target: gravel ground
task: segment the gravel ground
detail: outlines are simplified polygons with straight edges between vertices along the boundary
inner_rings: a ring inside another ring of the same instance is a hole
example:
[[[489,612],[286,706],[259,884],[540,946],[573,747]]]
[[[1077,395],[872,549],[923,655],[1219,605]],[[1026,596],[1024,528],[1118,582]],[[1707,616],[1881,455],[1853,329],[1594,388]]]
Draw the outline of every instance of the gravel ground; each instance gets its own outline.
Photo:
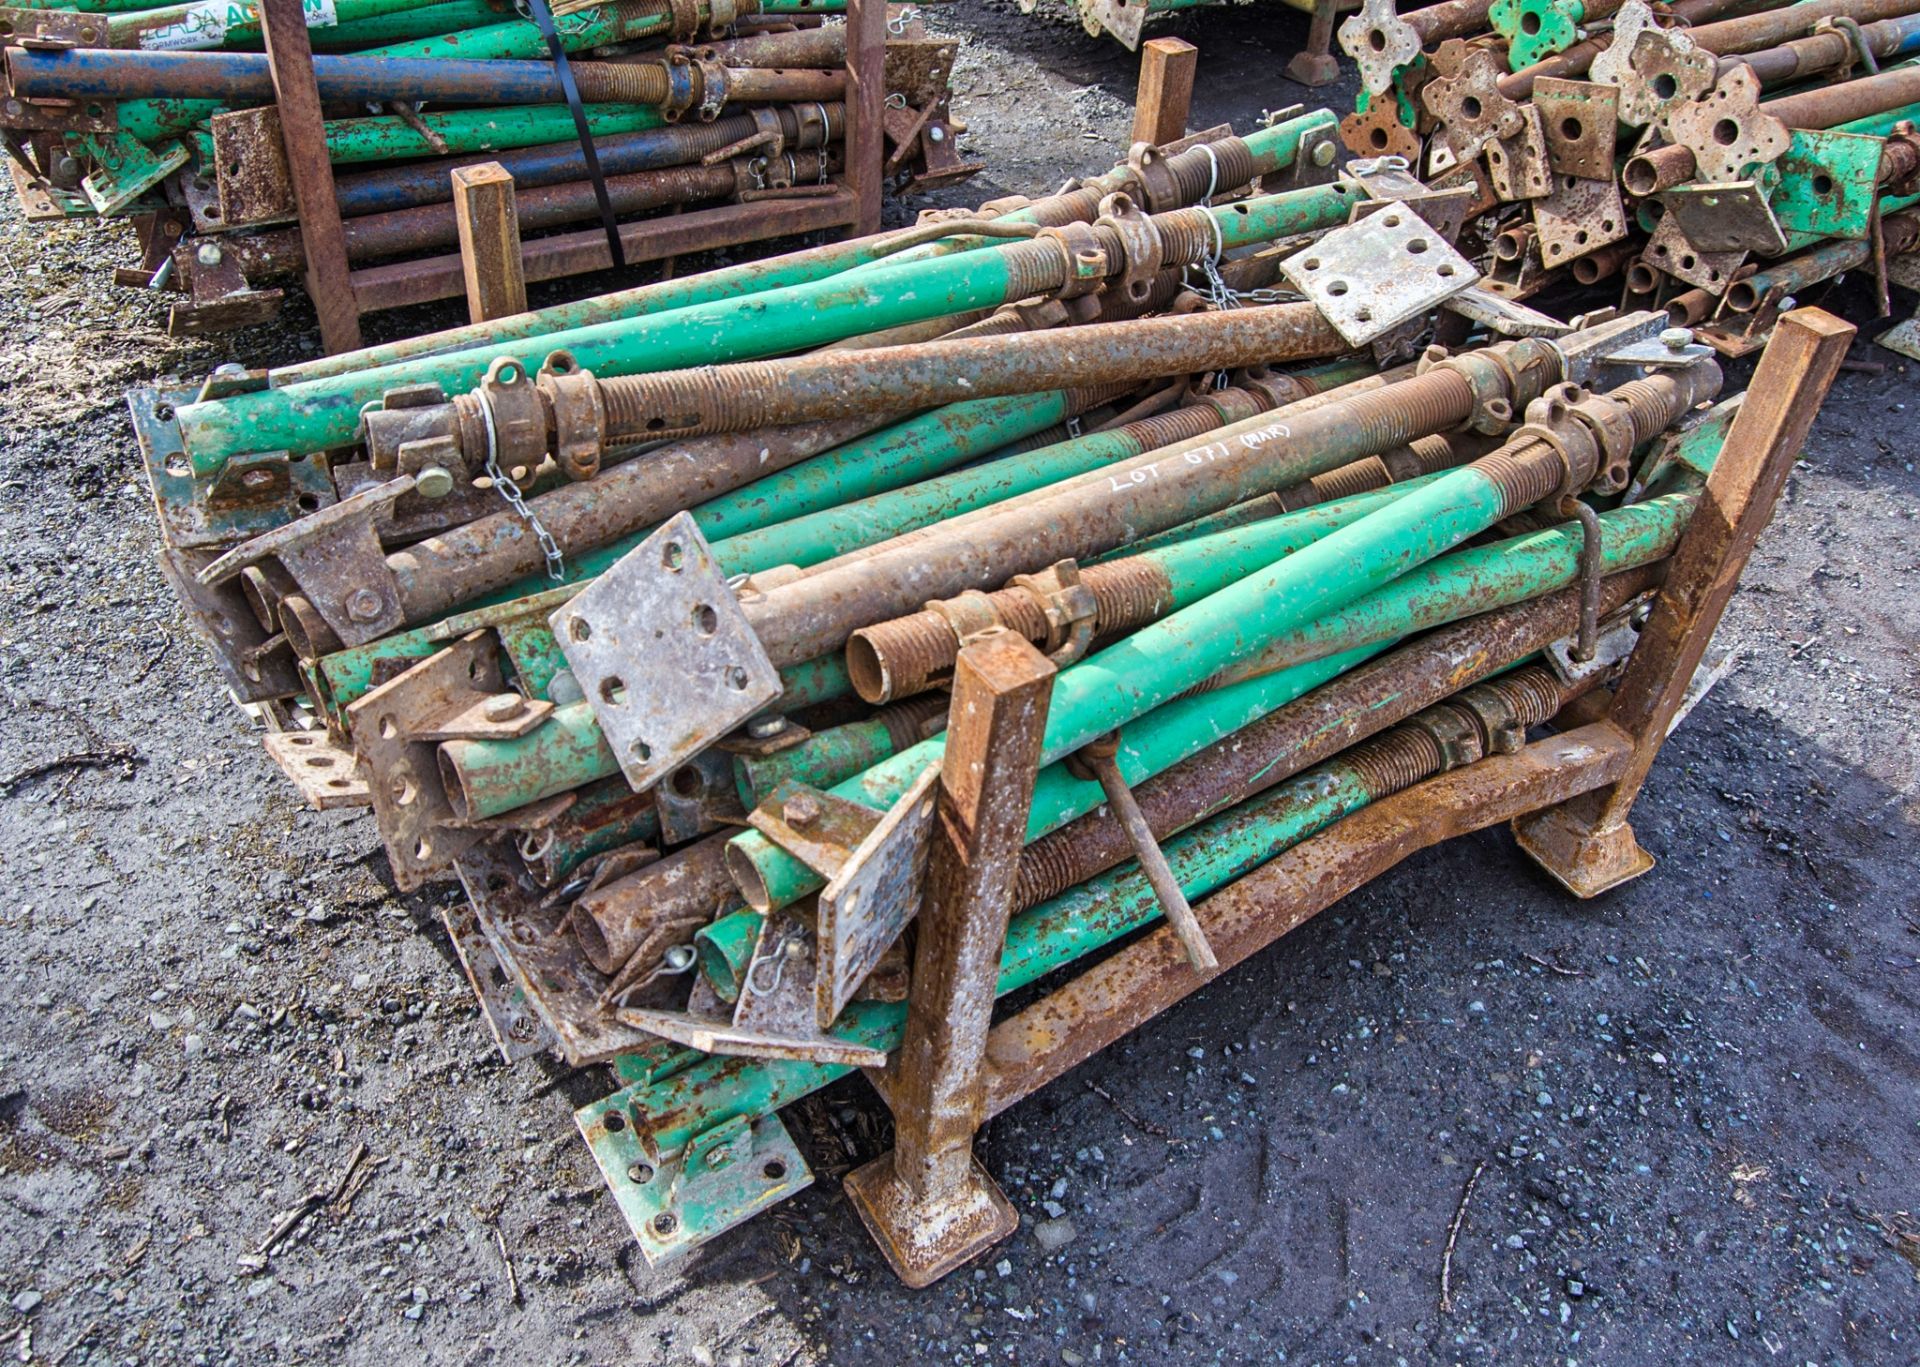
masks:
[[[170,343],[152,302],[108,283],[120,235],[79,227],[30,233],[9,211],[0,226],[0,556],[0,925],[0,1352],[54,1362],[1159,1363],[1163,1362],[1906,1363],[1920,1361],[1916,996],[1920,996],[1916,749],[1916,398],[1908,366],[1861,343],[1885,371],[1843,375],[1722,631],[1740,662],[1669,745],[1638,811],[1654,874],[1594,904],[1570,902],[1491,831],[1416,858],[991,1125],[981,1151],[1025,1217],[1021,1232],[981,1265],[917,1295],[896,1285],[836,1189],[839,1173],[886,1147],[885,1112],[853,1081],[789,1113],[822,1178],[797,1200],[666,1269],[645,1267],[578,1140],[570,1112],[610,1087],[604,1074],[499,1066],[434,926],[441,893],[395,895],[368,819],[301,810],[219,685],[150,563],[154,529],[119,396],[154,376],[309,355],[318,344],[303,306],[273,328],[208,342]],[[1049,187],[1068,171],[1108,166],[1124,144],[1132,59],[1057,19],[959,0],[937,22],[971,35],[956,103],[993,170],[953,201]],[[1277,74],[1305,27],[1293,10],[1197,13],[1176,28],[1203,46],[1196,125],[1310,98]],[[332,1194],[362,1145],[366,1180],[348,1200],[318,1203],[258,1272],[258,1245],[313,1193]],[[1469,1182],[1450,1314],[1437,1306],[1443,1244]],[[120,748],[137,759],[33,773],[59,756]],[[382,332],[431,323],[426,312],[378,322]]]

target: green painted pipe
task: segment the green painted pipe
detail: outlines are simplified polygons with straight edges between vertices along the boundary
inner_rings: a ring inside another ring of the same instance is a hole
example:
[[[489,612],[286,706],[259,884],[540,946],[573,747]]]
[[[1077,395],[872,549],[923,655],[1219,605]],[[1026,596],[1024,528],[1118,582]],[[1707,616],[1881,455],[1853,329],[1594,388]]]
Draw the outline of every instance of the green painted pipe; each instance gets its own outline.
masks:
[[[270,382],[276,389],[378,368],[425,356],[442,356],[621,319],[660,315],[682,308],[814,281],[884,259],[889,264],[980,249],[993,242],[977,236],[951,237],[881,258],[888,234],[827,245],[538,310],[510,318],[428,334],[270,371]],[[1243,139],[1263,174],[1292,165],[1303,139],[1338,123],[1330,112],[1322,110],[1261,129]],[[1000,222],[1023,223],[1035,221],[1030,210],[1015,210],[1001,216]]]
[[[1281,852],[1367,805],[1369,793],[1346,760],[1336,758],[1163,843],[1162,849],[1184,893],[1196,900],[1260,866]],[[736,1117],[752,1118],[769,1114],[852,1071],[848,1066],[715,1055],[698,1059],[677,1072],[626,1088],[582,1111],[631,1114],[651,1156],[674,1157],[698,1134]],[[1156,896],[1135,864],[1128,863],[1015,916],[1008,927],[995,996],[1016,992],[1161,915]],[[897,1049],[904,1035],[907,1003],[853,1002],[829,1033],[883,1049]]]
[[[515,355],[533,371],[553,349],[568,349],[580,367],[606,377],[783,354],[901,325],[1000,305],[1031,294],[1031,286],[1013,275],[1003,246],[877,268],[852,279],[832,277],[737,298],[719,299],[638,320],[621,319],[548,335],[514,348],[484,348],[189,405],[177,410],[181,437],[193,469],[201,476],[216,474],[235,453],[266,450],[314,451],[355,441],[361,409],[398,384],[438,382],[451,393],[474,387],[496,355]],[[1228,249],[1345,222],[1357,191],[1349,185],[1331,185],[1254,199],[1211,210]]]
[[[1408,574],[1437,544],[1462,539],[1491,505],[1455,471],[1165,619],[1058,674],[1042,753],[1048,763],[1138,718],[1231,663],[1296,639],[1303,660],[1403,636],[1410,632],[1550,592],[1572,582],[1577,570],[1579,529],[1567,526],[1448,557],[1416,574]],[[1672,549],[1696,496],[1676,494],[1602,514],[1605,568],[1608,572],[1650,562]],[[822,884],[819,876],[758,832],[746,832],[729,842],[728,861],[755,906],[784,907]],[[933,737],[832,788],[833,794],[884,811],[944,749],[944,737]],[[1051,828],[1037,788],[1029,839]],[[1121,765],[1133,739],[1131,727],[1123,737]]]
[[[751,810],[783,783],[795,782],[818,788],[830,786],[881,761],[898,751],[890,729],[883,720],[868,719],[832,727],[815,733],[796,746],[764,756],[738,755],[733,760],[737,792],[744,807]]]
[[[257,4],[238,0],[190,0],[184,3],[113,16],[107,23],[109,48],[149,47],[170,51],[206,50],[235,45],[260,43],[263,33]],[[319,4],[305,6],[309,29],[317,39],[342,24],[423,8],[423,0],[332,0],[331,11]],[[316,18],[328,21],[315,25]]]
[[[515,20],[484,26],[441,38],[377,49],[370,55],[472,59],[538,59],[546,56],[549,50],[537,27],[531,21]],[[643,38],[672,30],[672,13],[665,3],[652,11],[633,6],[609,4],[554,16],[554,27],[563,47],[570,52]],[[844,12],[844,0],[761,0],[742,9],[743,14],[800,14]],[[703,21],[708,17],[708,7],[701,3],[698,10]]]
[[[571,140],[575,135],[571,114],[563,104],[441,111],[417,116],[420,124],[442,138],[448,155],[505,150]],[[363,118],[327,121],[324,127],[331,163],[338,165],[441,156],[420,129],[391,115]],[[656,129],[664,125],[657,108],[614,104],[584,105],[591,133],[597,137]],[[212,134],[198,130],[192,135],[204,161],[213,156]]]
[[[461,792],[464,812],[474,818],[493,816],[616,773],[618,764],[607,744],[589,744],[585,732],[593,726],[589,704],[580,703],[556,710],[547,723],[512,741],[445,741],[440,748],[442,773],[447,783]],[[1413,482],[1273,519],[1261,528],[1257,553],[1240,552],[1260,566],[1362,518],[1412,487]],[[728,574],[742,572],[725,558],[723,541],[712,547],[716,559]],[[1074,790],[1083,795],[1098,794],[1097,785],[1086,784]],[[783,694],[779,704],[782,710],[800,705]],[[1201,583],[1205,575],[1196,558],[1193,573]],[[1034,810],[1043,810],[1048,799],[1037,795]],[[1124,773],[1129,765],[1124,754],[1120,761]],[[551,736],[549,726],[564,721]]]
[[[720,918],[694,933],[693,942],[698,970],[724,1002],[737,1002],[741,985],[747,974],[757,942],[762,918],[752,913],[737,913]]]
[[[507,7],[497,7],[488,0],[442,0],[381,16],[364,18],[332,28],[312,32],[316,50],[358,50],[423,38],[444,35],[499,20]]]

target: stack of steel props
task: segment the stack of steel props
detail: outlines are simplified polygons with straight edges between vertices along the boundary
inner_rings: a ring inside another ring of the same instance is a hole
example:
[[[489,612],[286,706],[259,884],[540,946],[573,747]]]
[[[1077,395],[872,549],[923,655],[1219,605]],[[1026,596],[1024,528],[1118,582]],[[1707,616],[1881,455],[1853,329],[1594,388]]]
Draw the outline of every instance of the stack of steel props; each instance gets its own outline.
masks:
[[[1359,155],[1401,157],[1434,184],[1459,187],[1469,200],[1469,238],[1490,257],[1490,289],[1516,300],[1574,285],[1622,289],[1628,306],[1660,306],[1728,356],[1758,348],[1778,316],[1811,286],[1860,267],[1878,274],[1882,315],[1890,311],[1886,283],[1919,284],[1920,143],[1911,121],[1920,109],[1920,66],[1901,63],[1920,50],[1920,0],[1817,0],[1760,9],[1730,0],[1679,0],[1655,7],[1640,0],[1458,0],[1398,15],[1391,0],[1371,0],[1340,29],[1341,43],[1358,64],[1364,86],[1356,112],[1343,121],[1343,139]],[[1908,320],[1882,340],[1904,350],[1920,349],[1920,326]]]
[[[233,326],[272,315],[282,295],[262,286],[302,268],[293,194],[271,78],[251,5],[197,3],[136,12],[25,11],[7,52],[9,92],[0,105],[15,183],[30,218],[130,216],[143,257],[119,279],[181,293],[174,324],[184,332]],[[324,125],[355,283],[363,307],[388,307],[462,292],[449,169],[497,159],[515,178],[527,278],[545,279],[605,264],[604,232],[552,232],[596,218],[599,204],[558,78],[532,23],[480,1],[346,0],[304,10],[314,42],[332,50],[313,59],[319,94],[336,116]],[[766,0],[760,4],[578,6],[558,18],[614,212],[622,220],[717,200],[764,204],[771,230],[780,204],[813,194],[841,169],[847,30],[813,17],[841,0]],[[911,12],[894,21],[886,53],[892,150],[886,169],[923,187],[958,180],[980,168],[957,157],[945,96],[956,43],[931,41]]]
[[[1712,352],[1653,310],[1561,324],[1488,295],[1446,238],[1460,198],[1378,170],[1329,181],[1331,115],[1178,149],[1137,148],[1125,167],[1038,201],[267,375],[218,375],[196,396],[136,395],[135,411],[170,545],[162,558],[240,694],[282,725],[269,749],[318,805],[369,802],[400,886],[457,876],[469,899],[445,918],[504,1054],[612,1062],[629,1089],[581,1120],[649,1258],[695,1245],[811,1180],[772,1110],[849,1068],[945,1057],[954,1041],[915,1043],[914,1019],[946,1021],[959,993],[982,1033],[990,1000],[1163,915],[1196,974],[1245,955],[1189,904],[1369,801],[1523,740],[1634,648],[1634,615],[1685,531],[1733,417]],[[884,1243],[903,1223],[890,1186],[855,1193]],[[888,1244],[904,1276],[939,1275],[969,1236],[922,1256]],[[1001,693],[1029,699],[1006,717],[1025,759],[981,738]],[[917,917],[924,895],[972,923],[960,972],[946,922]],[[940,850],[992,828],[1000,854],[954,865]],[[982,805],[936,819],[959,783]],[[1419,348],[1443,321],[1460,345]],[[937,1112],[890,1093],[902,1117]]]

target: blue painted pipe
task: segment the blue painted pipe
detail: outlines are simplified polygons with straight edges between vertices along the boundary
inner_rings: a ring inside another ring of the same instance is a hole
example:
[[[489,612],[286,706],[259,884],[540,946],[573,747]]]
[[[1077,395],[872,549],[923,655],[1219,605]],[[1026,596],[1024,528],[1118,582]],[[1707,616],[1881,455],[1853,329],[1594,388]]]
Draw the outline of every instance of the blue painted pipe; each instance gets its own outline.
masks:
[[[8,48],[6,62],[13,94],[25,98],[102,99],[213,99],[235,108],[272,102],[275,92],[265,54],[213,52],[170,52],[112,49],[35,50]],[[317,55],[312,62],[321,100],[377,103],[394,100],[487,104],[546,104],[566,99],[552,64],[539,61],[486,61]]]
[[[609,177],[688,164],[706,153],[753,134],[756,127],[750,118],[734,115],[709,124],[688,124],[596,138],[595,143],[602,172]],[[341,213],[348,217],[445,202],[451,198],[449,163],[437,161],[336,176],[336,195]],[[497,162],[511,174],[518,189],[577,181],[586,178],[584,155],[577,140],[494,152],[467,160]],[[829,106],[835,128],[839,127],[839,106]]]

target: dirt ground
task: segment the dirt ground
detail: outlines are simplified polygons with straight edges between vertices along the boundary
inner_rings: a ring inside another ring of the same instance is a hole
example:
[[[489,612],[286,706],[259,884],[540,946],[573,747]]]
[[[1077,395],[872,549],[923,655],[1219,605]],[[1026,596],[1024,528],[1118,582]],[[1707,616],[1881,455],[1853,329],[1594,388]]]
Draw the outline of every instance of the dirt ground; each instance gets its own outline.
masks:
[[[120,395],[155,376],[298,358],[317,349],[305,308],[252,335],[169,343],[155,303],[108,283],[121,235],[80,227],[30,233],[9,212],[0,229],[0,870],[0,1353],[46,1362],[1141,1363],[1915,1363],[1920,1355],[1920,1058],[1915,651],[1920,644],[1920,400],[1907,364],[1862,342],[1854,355],[1886,369],[1843,375],[1723,630],[1739,664],[1670,743],[1638,811],[1654,874],[1590,905],[1563,897],[1495,831],[1419,856],[991,1125],[981,1152],[1024,1215],[1022,1231],[985,1262],[917,1295],[896,1285],[836,1188],[838,1175],[886,1145],[884,1111],[852,1080],[792,1114],[821,1176],[811,1191],[672,1267],[647,1268],[600,1183],[570,1114],[611,1087],[604,1074],[499,1065],[434,923],[441,896],[393,894],[370,819],[302,810],[231,703],[151,565],[154,528]],[[957,199],[1048,189],[1069,171],[1110,166],[1125,142],[1133,60],[1059,19],[959,0],[937,22],[971,37],[955,101],[993,170]],[[1305,29],[1295,11],[1272,7],[1194,13],[1172,28],[1203,47],[1196,125],[1315,98],[1278,75]],[[317,1209],[256,1273],[246,1261],[286,1212],[331,1189],[361,1145],[378,1165],[348,1207]],[[1453,1259],[1454,1310],[1437,1306],[1446,1231],[1476,1173]],[[35,774],[32,765],[119,746],[137,759]],[[1831,297],[1864,318],[1864,290]]]

